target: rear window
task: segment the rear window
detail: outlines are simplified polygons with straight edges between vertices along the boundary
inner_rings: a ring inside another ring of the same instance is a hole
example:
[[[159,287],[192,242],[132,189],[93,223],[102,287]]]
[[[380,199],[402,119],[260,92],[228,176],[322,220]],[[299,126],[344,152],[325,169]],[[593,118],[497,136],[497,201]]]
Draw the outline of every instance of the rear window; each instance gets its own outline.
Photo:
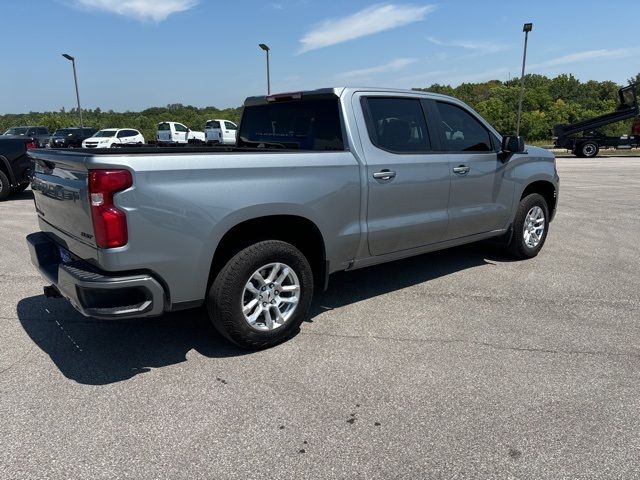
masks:
[[[213,129],[214,128],[220,128],[220,122],[218,121],[208,121],[206,122],[206,126],[205,128]]]
[[[170,129],[170,125],[167,123],[160,123],[158,126],[158,131],[169,131]]]
[[[245,107],[241,123],[238,146],[265,148],[280,148],[306,150],[318,150],[323,151],[344,150],[344,145],[341,126],[339,107],[337,98],[327,99],[303,100]]]

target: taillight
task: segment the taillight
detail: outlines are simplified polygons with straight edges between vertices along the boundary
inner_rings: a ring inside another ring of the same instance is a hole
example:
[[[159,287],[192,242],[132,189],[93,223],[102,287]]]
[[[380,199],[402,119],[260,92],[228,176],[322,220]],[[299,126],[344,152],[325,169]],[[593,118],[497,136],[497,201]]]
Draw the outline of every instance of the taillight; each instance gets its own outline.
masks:
[[[33,141],[29,141],[31,142],[26,143],[26,148],[29,149],[34,149],[38,148],[38,146],[37,142]]]
[[[88,183],[91,209],[96,243],[101,248],[114,248],[126,245],[128,241],[128,236],[126,215],[124,211],[116,207],[113,201],[113,195],[132,186],[132,176],[128,170],[90,170]]]

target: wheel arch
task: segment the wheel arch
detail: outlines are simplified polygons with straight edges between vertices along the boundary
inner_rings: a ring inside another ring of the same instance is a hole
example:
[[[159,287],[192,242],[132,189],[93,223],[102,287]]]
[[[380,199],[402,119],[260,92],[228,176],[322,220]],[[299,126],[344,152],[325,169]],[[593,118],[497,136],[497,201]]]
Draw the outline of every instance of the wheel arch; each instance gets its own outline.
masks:
[[[15,177],[12,169],[7,158],[2,155],[0,155],[0,171],[2,171],[7,177],[8,178],[11,185],[15,185]]]
[[[535,180],[525,186],[520,196],[519,201],[533,193],[537,193],[543,196],[548,206],[549,210],[550,219],[553,219],[557,204],[557,190],[555,185],[551,182],[547,180]]]
[[[217,245],[211,261],[207,287],[207,291],[217,275],[225,264],[239,251],[254,243],[265,240],[280,240],[290,243],[300,250],[308,260],[311,266],[315,283],[322,288],[326,285],[329,269],[327,265],[325,241],[320,228],[315,222],[304,216],[297,214],[272,214],[252,217],[241,221],[228,228],[221,238]]]

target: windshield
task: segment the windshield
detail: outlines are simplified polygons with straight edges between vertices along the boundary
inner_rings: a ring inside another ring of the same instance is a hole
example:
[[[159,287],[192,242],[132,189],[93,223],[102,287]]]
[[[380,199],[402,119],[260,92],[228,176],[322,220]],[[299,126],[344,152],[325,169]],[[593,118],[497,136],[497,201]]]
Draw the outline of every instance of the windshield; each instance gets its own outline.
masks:
[[[62,137],[74,134],[76,133],[76,129],[59,129],[54,132],[53,136],[56,137]]]
[[[26,127],[16,127],[12,128],[9,128],[9,129],[5,131],[3,135],[26,135],[28,128]]]
[[[338,100],[336,98],[290,101],[245,107],[239,134],[239,146],[265,148],[281,148],[307,150],[344,150]]]
[[[115,130],[101,130],[99,131],[93,135],[94,138],[99,137],[113,137],[115,136],[117,131]]]

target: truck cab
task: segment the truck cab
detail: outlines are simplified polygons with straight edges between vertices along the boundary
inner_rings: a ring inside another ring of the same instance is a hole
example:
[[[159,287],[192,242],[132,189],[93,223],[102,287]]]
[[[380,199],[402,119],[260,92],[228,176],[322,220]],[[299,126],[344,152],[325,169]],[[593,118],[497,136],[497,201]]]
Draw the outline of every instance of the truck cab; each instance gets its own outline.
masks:
[[[235,145],[236,143],[236,137],[238,129],[237,125],[233,122],[223,119],[216,119],[214,120],[207,120],[205,127],[205,140],[208,145],[212,144]]]
[[[165,121],[158,124],[157,131],[157,142],[160,144],[176,144],[199,143],[203,143],[205,140],[205,136],[204,132],[194,131],[183,124],[178,122]]]

